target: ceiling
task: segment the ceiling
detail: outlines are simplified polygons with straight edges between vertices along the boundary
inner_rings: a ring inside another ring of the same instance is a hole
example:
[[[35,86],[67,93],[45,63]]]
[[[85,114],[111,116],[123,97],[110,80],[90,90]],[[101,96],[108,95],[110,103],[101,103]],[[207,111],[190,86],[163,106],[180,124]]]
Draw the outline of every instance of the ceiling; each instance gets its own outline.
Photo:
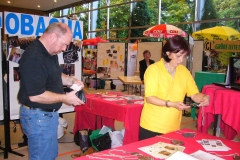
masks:
[[[61,9],[71,4],[81,4],[89,2],[96,1],[94,0],[0,0],[0,5],[5,6],[15,7],[22,8],[31,9],[35,10],[48,11],[57,9]],[[8,3],[8,1],[12,2],[10,3]],[[37,6],[40,5],[40,7]],[[58,2],[53,2],[56,1]]]

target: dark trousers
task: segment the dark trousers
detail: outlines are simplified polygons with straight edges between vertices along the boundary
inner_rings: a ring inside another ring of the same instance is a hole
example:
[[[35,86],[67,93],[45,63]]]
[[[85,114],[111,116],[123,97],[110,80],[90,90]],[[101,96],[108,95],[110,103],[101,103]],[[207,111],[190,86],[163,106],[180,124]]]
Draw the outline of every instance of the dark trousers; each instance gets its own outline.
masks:
[[[158,135],[162,135],[162,133],[153,132],[148,130],[141,127],[140,126],[139,135],[139,140],[143,140],[149,138],[154,137]]]

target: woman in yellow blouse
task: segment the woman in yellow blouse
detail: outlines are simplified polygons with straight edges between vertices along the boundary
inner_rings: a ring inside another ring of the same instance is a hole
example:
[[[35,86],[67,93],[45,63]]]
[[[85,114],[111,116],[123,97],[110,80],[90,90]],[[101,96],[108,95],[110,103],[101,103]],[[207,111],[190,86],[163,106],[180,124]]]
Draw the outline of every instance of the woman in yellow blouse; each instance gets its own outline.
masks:
[[[198,89],[193,78],[191,74],[187,68],[181,64],[186,56],[190,54],[190,49],[187,41],[183,37],[179,36],[174,36],[166,42],[164,46],[161,60],[149,66],[146,71],[144,76],[145,88],[145,101],[140,120],[140,140],[156,136],[156,135],[168,133],[174,131],[179,130],[182,117],[182,111],[186,109],[192,107],[186,105],[183,103],[185,95],[191,98],[194,102],[199,103],[199,106],[205,106],[209,105],[209,96],[199,93]]]

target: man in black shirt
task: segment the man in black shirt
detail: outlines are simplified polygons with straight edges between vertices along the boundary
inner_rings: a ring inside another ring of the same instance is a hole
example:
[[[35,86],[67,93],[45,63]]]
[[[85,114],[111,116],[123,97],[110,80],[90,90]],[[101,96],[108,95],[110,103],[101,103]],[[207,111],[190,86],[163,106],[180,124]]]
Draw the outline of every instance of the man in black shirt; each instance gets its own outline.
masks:
[[[33,41],[25,51],[22,56],[20,64],[20,73],[21,77],[20,84],[20,89],[18,95],[18,99],[21,104],[20,111],[20,120],[23,131],[28,136],[29,159],[55,159],[58,154],[57,132],[58,120],[59,116],[57,112],[63,103],[74,106],[83,104],[83,102],[75,95],[76,91],[73,91],[67,94],[64,94],[63,85],[71,86],[71,85],[75,84],[84,86],[84,84],[79,80],[64,74],[62,72],[58,62],[58,58],[57,54],[66,50],[72,39],[72,33],[69,27],[63,23],[54,23],[49,25],[40,38]]]

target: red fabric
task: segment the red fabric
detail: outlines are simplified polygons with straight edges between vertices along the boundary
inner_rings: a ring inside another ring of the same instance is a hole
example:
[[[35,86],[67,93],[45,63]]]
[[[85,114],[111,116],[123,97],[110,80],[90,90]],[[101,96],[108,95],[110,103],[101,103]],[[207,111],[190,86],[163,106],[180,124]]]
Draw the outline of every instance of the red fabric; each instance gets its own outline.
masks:
[[[98,36],[99,37],[87,39],[83,40],[83,45],[82,43],[83,46],[92,45],[96,46],[99,42],[109,42],[106,40],[102,39]]]
[[[107,101],[103,99],[99,96],[97,96],[94,94],[88,94],[87,96],[86,94],[87,102],[85,105],[83,105],[75,107],[76,114],[75,116],[74,133],[78,130],[85,128],[96,129],[100,129],[103,125],[114,128],[114,120],[116,120],[124,122],[125,132],[123,143],[124,144],[126,144],[138,141],[139,131],[139,124],[141,112],[143,105],[139,104],[133,104],[121,105],[116,103],[116,101]],[[95,128],[95,121],[97,116],[98,118],[97,124],[97,128]],[[102,116],[102,124],[101,123],[100,116]]]
[[[238,132],[239,137],[240,135],[240,97],[240,92],[214,85],[207,85],[203,87],[202,93],[207,94],[210,96],[210,102],[209,106],[205,107],[204,108],[204,116],[203,116],[202,115],[202,107],[200,108],[198,116],[198,131],[203,131],[201,132],[207,133],[210,126],[213,121],[214,123],[214,114],[219,114],[223,117],[221,117],[221,122],[220,127],[224,134],[227,139],[234,139],[234,138]],[[204,118],[204,124],[202,124],[203,117],[205,117]]]
[[[163,135],[163,137],[164,137],[172,139],[180,140],[184,142],[184,147],[186,147],[184,151],[184,153],[190,154],[197,151],[198,150],[202,150],[206,152],[208,152],[195,140],[209,139],[213,139],[220,140],[227,146],[232,149],[229,151],[214,152],[220,155],[239,154],[240,154],[240,150],[239,149],[240,145],[238,142],[234,142],[229,140],[213,136],[199,132],[197,132],[196,136],[193,138],[186,138],[181,135],[181,133],[177,132],[173,132]],[[158,137],[154,137],[148,139],[136,142],[116,148],[118,150],[123,150],[127,152],[137,152],[147,156],[150,156],[145,153],[138,149],[138,148],[154,144],[160,141],[162,142],[171,143],[170,140],[164,138]],[[84,157],[77,158],[74,160],[87,160],[92,159],[86,156],[82,156]],[[233,160],[233,156],[224,156],[220,158],[222,158],[228,160]],[[196,132],[188,129],[184,129],[180,131],[187,132]],[[95,154],[103,153],[108,154],[109,154],[109,150],[106,150]],[[111,159],[120,159],[118,158],[109,156],[108,158]],[[120,154],[120,152],[117,153]]]
[[[170,38],[176,35],[179,35],[183,37],[187,37],[189,35],[181,29],[173,25],[165,24],[158,24],[158,25],[151,27],[144,31],[143,34],[145,36],[161,38]]]

